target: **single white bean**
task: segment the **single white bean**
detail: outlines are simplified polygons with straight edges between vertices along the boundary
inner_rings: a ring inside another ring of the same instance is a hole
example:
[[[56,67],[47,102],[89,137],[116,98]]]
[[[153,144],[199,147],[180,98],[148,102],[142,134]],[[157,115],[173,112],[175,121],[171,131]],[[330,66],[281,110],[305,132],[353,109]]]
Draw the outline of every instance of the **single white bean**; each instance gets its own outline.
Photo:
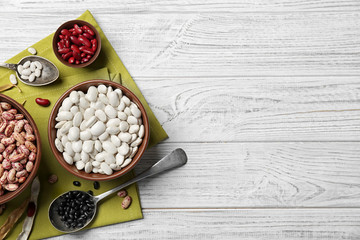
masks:
[[[72,148],[75,153],[80,153],[82,150],[82,142],[83,141],[80,140],[72,142]]]
[[[107,127],[117,127],[119,126],[121,121],[119,120],[121,119],[116,118],[114,119],[110,119],[106,124]]]
[[[80,170],[84,169],[85,165],[85,163],[81,161],[77,161],[75,164],[76,168],[79,170]]]
[[[132,151],[129,157],[130,158],[132,159],[134,157],[138,150],[138,147],[134,147],[132,150]]]
[[[129,150],[129,145],[126,143],[122,143],[122,144],[118,149],[118,153],[119,153],[124,156],[128,154]]]
[[[74,157],[73,158],[74,162],[76,162],[81,161],[81,154],[79,153],[75,153]]]
[[[24,69],[22,65],[18,65],[17,68],[18,73],[21,74]]]
[[[132,105],[134,106],[131,106],[130,110],[131,110],[132,115],[137,118],[140,118],[141,116],[141,112],[136,105]]]
[[[77,112],[74,116],[73,121],[73,125],[76,127],[80,127],[80,125],[83,119],[83,114],[82,116],[81,112]]]
[[[89,120],[90,118],[94,116],[95,112],[95,109],[91,108],[87,108],[84,113],[84,118],[85,120]]]
[[[95,111],[95,115],[100,121],[105,122],[106,122],[107,118],[107,117],[104,111],[100,109],[99,109]]]
[[[37,78],[41,76],[42,71],[40,69],[36,68],[34,74],[35,74],[35,78],[36,76]]]
[[[113,171],[109,166],[107,163],[103,162],[102,162],[100,166],[101,168],[101,170],[103,170],[105,174],[110,175],[114,172]]]
[[[104,141],[109,137],[109,133],[105,132],[98,137],[100,141]]]
[[[94,145],[96,150],[99,152],[101,152],[103,150],[102,145],[102,143],[98,140],[95,141],[95,145]]]
[[[127,107],[128,106],[129,106],[131,102],[129,98],[127,96],[123,96],[121,99],[121,101],[123,101]]]
[[[21,73],[21,75],[30,76],[31,72],[32,73],[30,69],[31,68],[25,68]]]
[[[107,90],[107,87],[104,85],[102,84],[98,86],[98,92],[104,94],[106,94]]]
[[[116,165],[121,166],[124,161],[125,160],[124,155],[123,155],[119,153],[117,154],[116,155]]]
[[[137,138],[134,142],[131,143],[131,147],[135,147],[141,144],[142,143],[142,139],[141,138]]]
[[[105,108],[105,112],[106,114],[110,119],[118,117],[117,116],[117,111],[114,109],[115,108],[109,105],[108,104]]]
[[[74,164],[73,163],[73,158],[66,152],[64,152],[63,155],[64,160],[70,165]]]
[[[71,101],[69,97],[68,97],[64,99],[62,104],[61,106],[63,107],[64,111],[69,111],[72,106],[73,106],[73,102]]]
[[[96,117],[94,116],[90,117],[86,122],[85,127],[88,128],[92,127],[97,121]]]
[[[139,125],[131,125],[129,129],[129,133],[131,134],[136,133],[139,131]]]
[[[137,119],[133,116],[129,116],[127,119],[127,121],[130,125],[134,125],[138,123]]]
[[[23,75],[21,75],[20,78],[24,80],[28,80],[29,78],[29,76]]]
[[[16,76],[13,74],[11,74],[9,78],[10,82],[15,85],[18,83]]]
[[[35,81],[36,78],[35,73],[31,73],[33,74],[30,74],[28,81],[29,79],[29,82],[31,82]]]
[[[30,47],[27,49],[30,54],[36,55],[37,53],[36,49],[32,47]]]
[[[79,101],[80,97],[78,92],[76,91],[72,91],[69,96],[70,100],[75,104],[79,103]]]
[[[106,127],[106,133],[107,131],[110,135],[114,135],[119,133],[120,131],[119,127],[108,127],[107,129]]]
[[[95,102],[97,97],[98,91],[96,87],[92,86],[91,85],[88,89],[87,94],[85,96],[86,99],[91,102]]]
[[[77,106],[73,106],[70,108],[70,112],[75,116],[76,113],[80,112],[79,107]]]
[[[127,115],[127,114],[121,111],[119,111],[118,114],[118,118],[123,121],[126,121],[128,116]]]
[[[101,95],[100,93],[98,97],[99,99],[103,104],[108,105],[109,104],[109,100],[107,96],[106,95],[101,93]]]
[[[124,142],[129,143],[131,139],[132,135],[127,132],[121,132],[118,136],[121,141]]]
[[[35,62],[31,62],[30,67],[31,72],[35,72],[36,68]]]
[[[23,65],[24,70],[25,69],[30,67],[31,61],[26,61]]]
[[[86,173],[90,173],[93,169],[92,164],[89,162],[88,161],[85,165],[85,168],[84,169]]]
[[[83,151],[87,153],[91,153],[93,150],[94,141],[90,140],[86,140],[88,141],[84,141],[83,146]]]
[[[81,160],[85,163],[87,163],[90,159],[89,154],[84,151],[81,151]]]
[[[106,141],[102,143],[102,148],[107,152],[111,154],[113,154],[117,153],[117,149],[115,145],[110,141]]]
[[[65,146],[64,151],[71,156],[74,156],[75,154],[75,153],[72,148],[72,144],[70,141],[66,143]]]
[[[36,68],[40,70],[44,68],[43,67],[42,64],[38,61],[35,61]]]
[[[111,154],[106,152],[104,153],[105,159],[105,161],[108,165],[113,164],[116,162],[114,154]]]
[[[64,125],[60,128],[60,132],[63,134],[67,134],[69,130],[72,126],[72,121],[66,121]]]
[[[124,102],[122,101],[120,101],[120,103],[118,107],[116,108],[120,111],[123,112],[126,106]]]
[[[128,122],[124,121],[121,121],[120,123],[120,127],[119,128],[121,132],[125,132],[129,130],[129,126]]]
[[[59,152],[63,152],[64,150],[63,146],[61,142],[57,137],[55,140],[55,145]]]
[[[123,168],[130,164],[132,160],[131,158],[126,158],[128,159],[125,159],[123,163],[120,167]]]
[[[143,138],[145,131],[144,125],[141,125],[139,129],[139,130],[138,134],[139,138]]]
[[[117,147],[120,147],[121,145],[121,140],[115,135],[111,135],[110,140],[111,138],[111,142]]]
[[[94,136],[99,136],[104,133],[106,128],[104,123],[100,121],[97,121],[91,128],[91,134]]]
[[[119,104],[119,97],[117,93],[115,92],[110,92],[108,96],[109,100],[109,104],[113,106],[113,107],[117,107]]]
[[[69,130],[68,137],[70,141],[77,141],[79,139],[80,135],[80,129],[77,127],[71,127]]]

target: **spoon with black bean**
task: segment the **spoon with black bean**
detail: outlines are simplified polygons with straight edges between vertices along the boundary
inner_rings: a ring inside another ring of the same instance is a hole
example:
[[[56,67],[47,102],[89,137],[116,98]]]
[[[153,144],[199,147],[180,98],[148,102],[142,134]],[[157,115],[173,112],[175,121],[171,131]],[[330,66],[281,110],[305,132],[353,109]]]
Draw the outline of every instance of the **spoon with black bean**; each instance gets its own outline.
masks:
[[[62,232],[69,233],[78,231],[84,228],[92,221],[96,214],[97,208],[97,203],[104,198],[136,182],[164,171],[179,167],[185,165],[187,161],[187,156],[183,149],[178,148],[157,162],[149,168],[130,180],[113,189],[96,196],[93,196],[86,192],[77,190],[66,192],[54,199],[50,205],[49,210],[49,217],[50,221],[55,228]]]

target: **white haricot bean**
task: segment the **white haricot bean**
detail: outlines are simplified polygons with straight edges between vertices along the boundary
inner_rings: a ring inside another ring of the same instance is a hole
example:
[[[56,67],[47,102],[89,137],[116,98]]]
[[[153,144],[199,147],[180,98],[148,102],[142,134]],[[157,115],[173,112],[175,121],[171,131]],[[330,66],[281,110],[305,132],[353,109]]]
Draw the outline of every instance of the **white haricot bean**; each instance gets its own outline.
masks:
[[[97,87],[91,86],[86,93],[79,91],[74,91],[70,93],[68,97],[64,99],[56,118],[57,137],[55,141],[55,145],[59,152],[63,151],[64,160],[69,164],[75,164],[77,169],[89,172],[112,175],[113,171],[117,171],[124,167],[128,166],[138,151],[140,145],[145,134],[145,128],[142,124],[141,113],[137,105],[124,95],[120,89],[113,89],[104,85],[100,85]]]
[[[38,61],[35,61],[35,64],[37,68],[38,69],[42,70],[43,68],[42,64]]]
[[[35,81],[36,75],[35,77],[35,73],[31,73],[33,74],[30,74],[29,79],[28,78],[29,82],[31,82]]]
[[[105,122],[107,119],[106,115],[103,110],[99,109],[95,111],[95,115],[100,121]]]
[[[16,76],[13,74],[11,74],[9,78],[10,82],[15,85],[18,83],[17,80]]]
[[[103,170],[105,174],[110,175],[114,172],[113,171],[109,166],[107,163],[103,162],[101,164],[101,170]]]
[[[28,50],[28,52],[34,55],[36,55],[37,52],[35,48],[31,47],[30,47],[26,50]]]
[[[21,73],[21,75],[30,76],[31,72],[32,73],[30,69],[28,68],[24,69]]]
[[[141,125],[139,129],[139,130],[138,134],[139,138],[143,138],[145,132],[144,125]]]
[[[35,72],[36,68],[35,62],[31,62],[30,67],[31,72]]]
[[[40,77],[42,72],[41,70],[37,68],[36,70],[35,68],[35,73],[34,71],[35,77]]]
[[[24,70],[25,69],[30,67],[31,61],[26,61],[23,65]]]
[[[124,121],[121,121],[120,126],[119,128],[121,132],[125,132],[129,130],[129,126],[128,122]]]

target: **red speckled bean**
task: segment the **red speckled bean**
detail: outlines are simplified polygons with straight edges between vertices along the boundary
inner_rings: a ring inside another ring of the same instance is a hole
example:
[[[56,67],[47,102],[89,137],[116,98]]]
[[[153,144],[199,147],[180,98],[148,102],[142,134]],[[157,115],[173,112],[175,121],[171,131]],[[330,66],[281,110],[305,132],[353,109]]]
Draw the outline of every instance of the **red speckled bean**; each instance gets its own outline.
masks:
[[[35,152],[36,154],[37,150],[36,147],[32,142],[28,141],[27,142],[26,140],[25,145],[31,152]]]
[[[33,163],[32,161],[28,161],[26,165],[26,168],[27,172],[31,172],[33,169],[34,164]]]
[[[14,131],[15,132],[21,133],[20,132],[22,131],[25,124],[25,122],[23,121],[18,121],[15,126]]]
[[[10,184],[6,184],[5,183],[4,188],[9,191],[14,191],[18,189],[19,185],[20,184],[14,183],[8,183]]]
[[[13,170],[14,169],[18,172],[22,170],[23,170],[24,167],[23,166],[20,162],[16,162],[12,163]]]
[[[9,181],[7,179],[8,173],[7,169],[6,171],[4,171],[0,179],[0,184],[3,185],[7,183]],[[5,167],[4,168],[5,170]]]
[[[32,152],[31,152],[28,158],[29,161],[35,161],[36,157],[36,153]]]
[[[29,160],[30,160],[30,156],[32,152],[30,154],[30,150],[25,147],[27,146],[23,145],[19,145],[17,149],[19,153],[23,153],[27,156],[29,156]]]
[[[4,112],[3,111],[2,116],[5,120],[12,120],[16,117],[14,115],[8,112]]]
[[[10,161],[6,159],[4,160],[3,160],[2,164],[3,168],[7,170],[11,169],[12,166]]]
[[[11,105],[9,103],[5,102],[1,102],[0,104],[2,109],[7,110],[11,109]]]
[[[22,160],[27,157],[26,156],[24,153],[19,153],[21,154],[16,154],[9,157],[9,161],[12,162],[17,162]]]
[[[28,178],[24,177],[20,177],[18,181],[18,183],[21,183],[19,184],[26,182],[24,181]]]
[[[24,118],[24,115],[22,114],[15,114],[15,118],[16,120],[20,120]]]
[[[13,132],[14,132],[15,124],[9,124],[5,129],[4,133],[6,137],[10,137]]]
[[[22,177],[26,177],[28,175],[28,171],[27,173],[26,169],[24,169],[16,173],[16,177],[18,178]]]
[[[17,114],[17,110],[15,109],[11,109],[6,112],[8,112],[14,115]]]
[[[19,146],[25,143],[25,138],[19,133],[18,132],[14,132],[13,135],[14,139],[20,143],[20,144]],[[33,135],[26,135],[29,136],[34,136],[35,139],[35,136]],[[26,139],[26,140],[30,140],[28,139]]]
[[[15,141],[16,140],[12,137],[5,137],[7,138],[3,138],[1,141],[1,143],[5,145],[6,146],[10,146],[8,145],[12,146],[12,145]],[[5,151],[3,152],[6,152],[6,148]],[[15,143],[14,146],[16,146]]]
[[[5,145],[1,143],[0,144],[0,153],[2,153],[5,149]]]
[[[31,126],[29,125],[31,124],[26,123],[24,126],[24,128],[27,134],[33,134],[33,130]]]

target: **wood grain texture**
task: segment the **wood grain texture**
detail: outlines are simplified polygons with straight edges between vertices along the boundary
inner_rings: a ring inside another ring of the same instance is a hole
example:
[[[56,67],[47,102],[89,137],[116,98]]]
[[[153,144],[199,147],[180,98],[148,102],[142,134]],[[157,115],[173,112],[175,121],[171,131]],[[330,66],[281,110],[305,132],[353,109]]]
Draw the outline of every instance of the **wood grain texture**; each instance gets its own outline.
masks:
[[[208,13],[180,13],[176,14],[158,13],[138,13],[130,16],[118,13],[108,14],[95,13],[94,14],[103,30],[131,73],[135,77],[147,76],[157,77],[162,76],[169,77],[204,76],[217,78],[225,76],[243,76],[346,75],[360,75],[359,41],[360,37],[360,23],[359,12],[310,12],[256,13],[228,14],[212,12]],[[77,17],[81,12],[68,12],[60,15],[43,12],[15,12],[7,11],[0,14],[0,20],[4,26],[0,38],[3,51],[1,56],[6,59],[52,32],[64,21]]]
[[[360,79],[355,77],[227,77],[209,78],[205,77],[193,78],[177,78],[155,77],[153,78],[136,78],[136,81],[159,120],[169,135],[169,141],[177,142],[202,141],[338,141],[360,141],[360,120],[359,116],[360,88]]]
[[[234,1],[202,0],[189,1],[97,0],[76,1],[70,0],[43,1],[14,0],[0,2],[0,39],[1,61],[7,59],[53,32],[61,23],[77,17],[87,9],[91,11],[138,85],[170,138],[147,152],[135,171],[140,172],[173,149],[181,147],[188,153],[188,165],[138,183],[145,219],[95,229],[53,239],[285,239],[331,239],[360,239],[360,161],[360,117],[360,57],[359,53],[360,25],[360,0],[267,0],[238,0]]]
[[[208,208],[281,207],[360,207],[360,160],[360,145],[353,143],[319,143],[315,142],[301,143],[231,143],[164,143],[148,150],[136,169],[138,173],[175,148],[182,147],[188,155],[188,162],[185,166],[140,182],[139,186],[142,205],[145,208]]]
[[[108,0],[104,0],[100,1],[96,0],[76,1],[65,1],[59,0],[45,1],[11,0],[11,2],[2,1],[0,4],[0,12],[4,11],[4,8],[17,12],[19,7],[24,12],[31,12],[38,11],[40,5],[42,11],[46,12],[65,13],[76,11],[85,7],[94,9],[96,12],[104,14],[113,13],[128,14],[154,12],[168,13],[209,12],[254,12],[311,11],[355,11],[360,9],[360,3],[355,0],[339,0],[335,1],[329,0],[309,0],[305,1],[299,0],[294,0],[290,1],[284,0],[269,0],[265,1],[259,0],[242,0],[232,1],[210,0],[202,0],[190,1],[180,0],[176,1],[166,0],[151,1],[137,0],[118,1]]]
[[[142,220],[107,226],[100,229],[95,229],[75,234],[66,235],[59,237],[53,238],[54,240],[67,239],[149,239],[233,239],[256,240],[262,239],[271,240],[285,239],[288,240],[298,240],[302,239],[313,240],[337,240],[341,239],[350,240],[355,240],[360,238],[360,209],[279,209],[275,210],[269,209],[230,209],[208,210],[204,209],[192,210],[160,210],[144,209],[144,219]]]

